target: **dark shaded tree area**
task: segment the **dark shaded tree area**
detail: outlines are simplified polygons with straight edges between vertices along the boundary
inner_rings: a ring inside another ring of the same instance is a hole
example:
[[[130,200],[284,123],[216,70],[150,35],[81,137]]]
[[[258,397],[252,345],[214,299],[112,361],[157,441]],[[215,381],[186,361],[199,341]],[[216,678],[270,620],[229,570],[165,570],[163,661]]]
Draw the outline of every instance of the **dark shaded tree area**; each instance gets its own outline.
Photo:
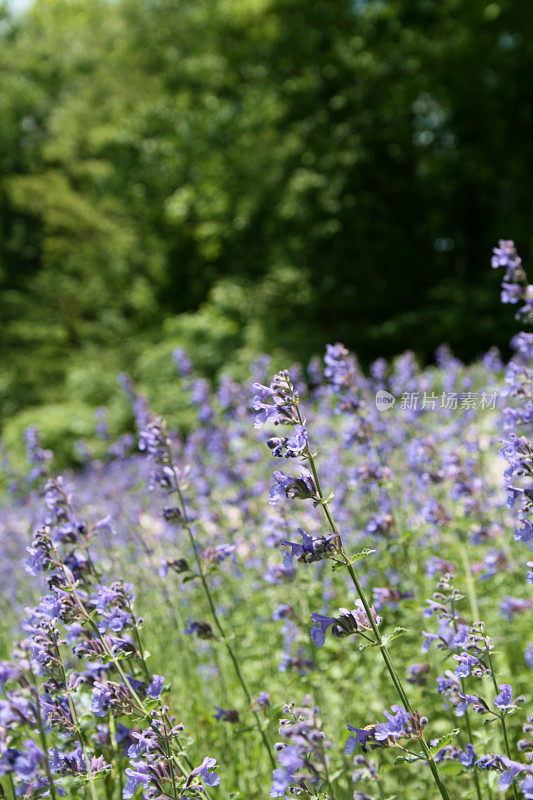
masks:
[[[90,407],[110,401],[117,371],[128,367],[150,385],[157,360],[178,343],[187,346],[208,375],[229,364],[235,370],[260,349],[304,359],[332,340],[342,340],[367,361],[411,348],[426,360],[443,340],[466,360],[495,343],[504,347],[514,328],[511,314],[499,306],[498,276],[489,269],[490,248],[501,237],[516,239],[525,260],[531,249],[533,10],[521,0],[120,0],[39,0],[23,17],[4,12],[0,27],[0,289],[2,306],[0,404],[4,420],[27,407],[76,399]]]

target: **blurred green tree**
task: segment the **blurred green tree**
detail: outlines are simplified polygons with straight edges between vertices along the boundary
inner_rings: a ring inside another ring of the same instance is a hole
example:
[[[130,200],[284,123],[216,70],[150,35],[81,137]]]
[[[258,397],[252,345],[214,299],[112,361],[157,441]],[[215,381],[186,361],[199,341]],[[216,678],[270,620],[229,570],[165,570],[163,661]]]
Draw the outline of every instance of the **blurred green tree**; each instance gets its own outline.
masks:
[[[0,408],[4,420],[30,405],[67,403],[80,371],[92,375],[98,362],[108,377],[83,399],[88,408],[113,398],[115,372],[128,367],[149,390],[158,356],[180,343],[190,347],[208,376],[230,363],[234,369],[259,348],[304,359],[332,340],[343,340],[366,360],[410,347],[427,359],[444,339],[465,359],[508,339],[513,323],[498,309],[498,279],[487,267],[491,246],[501,236],[515,238],[525,258],[531,253],[532,108],[533,12],[517,0],[119,0],[37,0],[25,14],[0,13],[0,301],[2,306]]]

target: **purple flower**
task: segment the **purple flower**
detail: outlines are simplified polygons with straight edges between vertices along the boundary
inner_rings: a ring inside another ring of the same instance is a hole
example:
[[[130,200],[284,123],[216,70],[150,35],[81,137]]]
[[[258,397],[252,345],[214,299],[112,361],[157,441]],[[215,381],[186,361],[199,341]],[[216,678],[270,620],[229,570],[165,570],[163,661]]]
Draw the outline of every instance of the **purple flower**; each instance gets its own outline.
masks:
[[[519,786],[521,791],[524,796],[525,800],[533,800],[533,775],[529,775],[524,781],[520,782]]]
[[[455,709],[457,717],[462,717],[470,705],[476,705],[482,703],[478,696],[466,694],[459,691],[458,696],[460,700]]]
[[[268,692],[262,691],[259,696],[254,699],[254,703],[256,706],[264,708],[270,704],[270,696]]]
[[[356,733],[356,737],[349,737],[345,746],[345,753],[348,755],[354,751],[358,744],[361,744],[362,751],[366,753],[367,749],[366,744],[369,738],[373,738],[373,732],[370,730],[357,728],[347,724],[348,731],[349,730]]]
[[[311,615],[311,619],[315,623],[310,632],[311,639],[317,647],[322,647],[325,641],[325,636],[328,629],[332,626],[332,633],[335,638],[340,638],[358,633],[362,631],[372,630],[372,626],[361,601],[357,600],[355,609],[351,611],[345,608],[339,608],[339,617],[330,617],[314,612]],[[376,625],[380,625],[381,619],[372,606],[371,611],[373,619]]]
[[[331,553],[335,551],[335,542],[336,538],[333,534],[327,537],[323,536],[312,536],[302,529],[298,529],[302,537],[301,544],[291,542],[284,540],[280,543],[290,547],[290,553],[286,553],[284,557],[284,565],[286,569],[292,569],[292,559],[296,558],[299,562],[306,563],[316,562],[328,557]]]
[[[387,718],[387,722],[378,724],[375,730],[375,737],[376,741],[384,741],[389,738],[400,738],[408,736],[411,720],[410,716],[403,706],[397,705],[392,705],[390,710],[395,713],[392,714],[385,710],[382,714]]]
[[[455,670],[455,675],[460,678],[464,678],[469,676],[473,667],[477,664],[480,663],[478,658],[468,653],[462,652],[462,653],[454,655],[454,659],[459,662]]]
[[[517,703],[524,700],[523,696],[518,697],[513,703],[513,690],[511,684],[499,684],[500,692],[496,697],[493,704],[502,711],[507,711],[517,708]]]
[[[186,782],[186,786],[189,786],[193,778],[197,776],[208,786],[218,786],[220,782],[220,777],[216,772],[212,772],[216,765],[216,759],[209,757],[205,757],[201,765],[192,770]]]
[[[144,762],[133,760],[125,771],[127,778],[122,797],[126,800],[130,800],[135,794],[138,787],[142,785],[144,789],[149,787],[151,779],[148,766]]]
[[[98,716],[102,717],[106,716],[111,706],[112,694],[107,684],[103,684],[95,680],[93,687],[91,707],[91,711]]]
[[[254,428],[261,428],[265,423],[282,424],[299,424],[299,419],[296,411],[298,399],[298,395],[294,390],[288,371],[284,370],[276,375],[268,387],[258,382],[253,384],[254,393],[252,404],[255,414]]]
[[[239,722],[239,712],[235,709],[223,709],[215,706],[216,713],[212,716],[218,721],[223,721],[233,723]]]
[[[498,780],[498,787],[500,791],[505,791],[510,787],[516,776],[525,770],[526,766],[510,759],[504,756],[500,756],[500,760],[506,769],[500,776]]]
[[[284,498],[313,499],[317,499],[317,491],[311,474],[306,469],[302,469],[298,478],[291,477],[278,470],[274,471],[273,476],[275,482],[269,492],[269,504],[274,505]]]
[[[476,753],[471,743],[467,743],[465,748],[465,752],[460,752],[458,758],[459,761],[463,766],[468,767],[472,766],[472,765],[476,759]]]
[[[154,674],[152,677],[152,681],[150,685],[146,691],[147,696],[152,699],[158,699],[161,695],[164,683],[164,676]]]
[[[283,768],[277,768],[273,770],[272,777],[272,786],[270,792],[270,797],[284,797],[288,788],[289,788],[292,780],[292,775]]]
[[[177,348],[173,351],[172,356],[176,365],[178,373],[182,377],[189,377],[192,372],[192,363],[185,350],[181,348]]]

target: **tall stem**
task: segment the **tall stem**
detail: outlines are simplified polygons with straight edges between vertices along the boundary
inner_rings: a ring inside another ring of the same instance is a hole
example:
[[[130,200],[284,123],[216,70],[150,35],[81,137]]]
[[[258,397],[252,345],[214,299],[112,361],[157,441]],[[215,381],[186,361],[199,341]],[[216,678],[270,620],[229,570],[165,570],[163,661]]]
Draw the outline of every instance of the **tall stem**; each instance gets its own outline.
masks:
[[[506,723],[504,714],[500,712],[499,716],[506,754],[507,758],[511,759],[510,748]],[[492,681],[495,693],[499,695],[499,689],[494,672],[493,664],[489,649],[487,646],[486,652],[491,674]],[[514,779],[512,785],[515,800],[519,800],[517,787]]]
[[[468,707],[466,707],[464,715],[469,739],[471,744],[473,741],[472,731]],[[478,800],[482,800],[481,789],[477,772],[475,766],[474,767],[473,776]],[[452,599],[451,603],[452,619],[454,629],[456,634],[458,633],[457,619],[456,617],[454,604]],[[466,686],[464,678],[460,678],[460,682],[462,694],[466,695]]]
[[[226,633],[219,617],[204,569],[203,565],[187,512],[186,506],[180,484],[179,476],[173,463],[170,449],[167,447],[167,454],[175,479],[175,487],[178,497],[184,526],[187,531],[193,552],[195,561],[213,621],[221,637],[232,663],[239,682],[255,720],[255,725],[260,735],[269,757],[272,767],[276,769],[276,760],[269,740],[263,727],[258,712],[252,708],[252,696],[235,652],[227,637]]]
[[[56,800],[56,792],[55,787],[51,773],[48,752],[47,740],[42,718],[42,713],[38,689],[31,664],[31,659],[28,657],[29,670],[32,680],[33,687],[35,690],[35,694],[37,717],[38,726],[40,739],[44,754],[44,761],[45,771],[49,785],[50,793],[52,800]]]
[[[81,747],[84,760],[86,765],[87,773],[92,800],[98,800],[94,783],[94,778],[91,767],[89,757],[87,751],[84,737],[75,706],[72,698],[62,660],[57,643],[55,646],[58,665],[60,670],[63,682],[65,685],[68,705],[79,743]]]
[[[363,588],[351,562],[345,552],[341,536],[338,530],[322,491],[313,455],[307,447],[305,455],[310,466],[320,500],[320,504],[324,512],[325,516],[338,544],[339,552],[344,562],[358,596],[364,608],[381,654],[399,698],[407,711],[412,714],[413,710],[394,666],[386,644],[374,619],[371,608]],[[434,779],[443,800],[451,800],[430,750],[422,734],[419,736],[421,746]],[[303,421],[298,408],[297,412],[300,422],[303,426]]]

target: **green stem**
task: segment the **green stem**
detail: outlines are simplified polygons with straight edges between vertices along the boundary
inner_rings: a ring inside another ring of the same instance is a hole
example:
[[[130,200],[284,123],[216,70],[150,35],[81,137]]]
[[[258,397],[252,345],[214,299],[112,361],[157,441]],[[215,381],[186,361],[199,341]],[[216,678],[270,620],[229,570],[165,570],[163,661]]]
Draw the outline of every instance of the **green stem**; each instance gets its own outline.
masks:
[[[378,646],[396,691],[406,710],[412,715],[413,710],[394,666],[386,645],[382,638],[381,634],[373,616],[369,602],[353,566],[344,550],[342,539],[324,497],[321,487],[313,456],[307,448],[306,457],[311,469],[321,504],[330,527],[337,540],[340,554],[344,561],[350,577],[365,611],[375,637],[375,641]],[[420,734],[419,741],[436,784],[443,800],[451,800],[444,784],[430,750],[422,734]],[[298,416],[302,425],[303,421],[298,408]]]
[[[86,748],[84,737],[70,689],[68,687],[68,682],[59,650],[58,643],[55,644],[56,658],[61,674],[62,680],[64,684],[69,708],[74,725],[77,738],[81,747],[87,770],[87,774],[92,800],[98,800],[94,783],[94,778],[90,764],[90,762]],[[70,581],[65,571],[63,570],[67,581]]]
[[[471,744],[473,744],[473,737],[469,713],[469,709],[465,707],[465,711],[464,715],[468,734],[468,739]],[[478,800],[482,800],[481,789],[477,772],[475,766],[474,767],[473,776]],[[452,621],[456,635],[458,632],[457,620],[455,614],[455,608],[452,598],[451,603]],[[463,694],[466,694],[466,685],[464,677],[460,679],[461,690]]]
[[[505,720],[505,715],[502,713],[498,715],[500,722],[507,758],[511,759],[510,747],[509,742],[507,728]],[[489,664],[493,686],[496,694],[499,694],[499,689],[494,672],[493,664],[489,649],[487,646],[486,651]],[[515,800],[519,800],[517,787],[514,779],[512,785]]]
[[[269,740],[263,727],[258,712],[252,708],[252,696],[235,652],[228,639],[226,633],[218,615],[214,601],[205,572],[188,516],[185,501],[182,493],[178,474],[172,460],[170,451],[167,447],[168,460],[175,478],[175,487],[178,495],[184,526],[187,531],[193,552],[195,561],[214,623],[220,635],[229,656],[242,689],[255,720],[255,725],[260,735],[269,757],[272,767],[276,769],[276,760]]]
[[[110,659],[114,665],[124,685],[131,693],[138,707],[137,710],[144,719],[151,722],[151,717],[144,704],[135,691],[131,683],[127,677],[120,663],[107,644],[98,627],[86,609],[79,597],[76,591],[76,587],[72,582],[68,574],[63,567],[62,563],[58,557],[58,564],[62,569],[65,579],[78,606],[84,618],[96,635]],[[140,656],[147,674],[149,675],[145,662],[141,643],[136,625],[134,625],[140,645]],[[174,759],[179,767],[183,776],[186,777],[187,773],[178,758],[174,755]],[[93,787],[91,782],[91,792],[93,795],[93,800],[97,800],[93,792]],[[185,758],[191,768],[193,767],[185,753]],[[85,756],[84,742],[80,740],[84,754]],[[70,694],[68,693],[69,706],[71,705]],[[90,767],[87,762],[88,773],[90,776]],[[61,662],[60,665],[64,677],[64,672]],[[71,713],[76,711],[72,705]],[[182,751],[181,745],[177,739],[178,745]],[[209,797],[207,791],[205,796]]]
[[[56,800],[57,797],[53,780],[50,769],[47,741],[42,719],[42,713],[38,689],[31,664],[31,659],[28,657],[29,670],[32,680],[32,684],[35,691],[35,696],[38,727],[41,744],[44,754],[44,763],[45,771],[48,781],[52,800]]]

